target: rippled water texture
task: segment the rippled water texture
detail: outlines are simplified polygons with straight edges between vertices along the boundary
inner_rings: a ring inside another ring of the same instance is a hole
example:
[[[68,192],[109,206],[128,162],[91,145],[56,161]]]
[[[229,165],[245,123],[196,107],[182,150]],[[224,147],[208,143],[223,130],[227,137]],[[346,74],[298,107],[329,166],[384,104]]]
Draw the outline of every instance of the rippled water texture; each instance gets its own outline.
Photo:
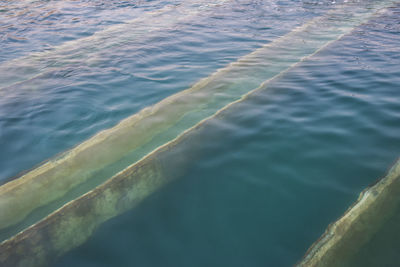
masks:
[[[74,41],[65,42],[47,51],[30,54],[22,47],[11,53],[7,46],[1,47],[1,55],[25,54],[23,56],[0,64],[0,105],[1,131],[0,180],[4,180],[86,139],[100,130],[114,125],[120,120],[172,94],[188,87],[196,81],[282,34],[301,24],[316,13],[324,11],[300,2],[294,5],[274,3],[267,5],[256,2],[231,2],[211,7],[204,1],[189,1],[165,4],[152,1],[144,5],[148,10],[142,10],[132,19],[114,26],[102,29],[86,38],[74,35]],[[34,32],[29,47],[40,50],[43,43],[40,38],[49,37],[49,33],[44,28],[29,24],[25,31],[23,24],[16,24],[14,33],[29,31]],[[29,6],[24,10],[38,14],[42,12],[40,4],[53,6],[53,2],[33,1],[37,5],[37,9]],[[90,2],[84,2],[80,5],[90,5],[86,8],[78,8],[74,12],[91,11]],[[7,25],[9,12],[3,12],[1,22]],[[115,13],[109,17],[118,18],[119,9],[114,9]],[[81,15],[83,20],[89,20],[87,16]],[[4,3],[5,8],[13,9]],[[60,1],[66,5],[69,1]],[[131,4],[127,8],[135,8]],[[67,25],[73,23],[67,20]],[[63,33],[62,29],[56,32]]]
[[[400,71],[400,7],[394,5],[276,79],[245,101],[223,112],[196,133],[187,156],[194,158],[177,180],[151,196],[135,209],[105,223],[88,242],[69,253],[54,265],[63,266],[290,266],[299,261],[307,249],[322,233],[328,224],[338,218],[355,199],[361,190],[384,174],[400,153],[400,105],[399,101]],[[134,2],[110,1],[40,1],[0,2],[0,172],[0,180],[3,184],[13,176],[69,148],[138,111],[188,87],[208,75],[339,4],[328,1],[242,1],[200,1],[138,1]]]
[[[209,265],[216,266],[291,266],[299,260],[313,241],[319,237],[327,225],[341,215],[364,187],[383,176],[388,167],[394,162],[400,149],[399,124],[400,109],[398,99],[400,79],[398,67],[400,63],[399,51],[399,7],[392,8],[381,17],[371,20],[273,83],[269,88],[220,118],[201,135],[202,148],[198,148],[202,154],[202,159],[194,163],[187,175],[148,200],[139,208],[105,224],[87,244],[71,253],[60,262],[58,266],[67,266],[71,263],[84,265],[91,262],[101,266],[131,262],[136,265],[199,266]]]

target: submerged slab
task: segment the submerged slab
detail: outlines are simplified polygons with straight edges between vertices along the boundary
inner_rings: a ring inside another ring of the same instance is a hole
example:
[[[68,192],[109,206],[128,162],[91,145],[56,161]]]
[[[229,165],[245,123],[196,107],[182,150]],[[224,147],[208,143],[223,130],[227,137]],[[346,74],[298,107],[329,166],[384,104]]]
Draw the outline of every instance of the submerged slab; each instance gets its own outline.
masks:
[[[0,266],[39,266],[46,265],[54,259],[70,249],[82,244],[93,232],[96,227],[104,221],[121,213],[128,209],[133,207],[145,197],[177,175],[182,169],[185,161],[190,158],[182,154],[175,148],[176,143],[171,143],[148,156],[138,163],[118,174],[102,186],[67,204],[43,220],[7,241],[3,242],[0,246]]]
[[[358,199],[345,213],[339,220],[329,226],[326,231],[320,239],[314,243],[298,266],[342,266],[397,266],[400,262],[400,254],[399,252],[400,242],[400,161],[399,159],[386,176],[375,184],[361,193]]]

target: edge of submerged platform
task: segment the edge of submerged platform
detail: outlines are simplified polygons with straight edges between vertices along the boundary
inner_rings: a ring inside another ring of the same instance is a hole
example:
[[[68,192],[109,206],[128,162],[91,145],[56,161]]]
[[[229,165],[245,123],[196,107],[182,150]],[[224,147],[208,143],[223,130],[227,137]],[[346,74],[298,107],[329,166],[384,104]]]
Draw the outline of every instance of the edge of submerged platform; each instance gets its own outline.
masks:
[[[352,204],[342,217],[335,222],[329,225],[323,235],[309,248],[301,261],[296,265],[300,267],[317,266],[345,266],[357,253],[377,232],[384,223],[393,216],[400,203],[400,160],[399,158],[386,176],[379,180],[374,184],[362,191],[357,201]]]

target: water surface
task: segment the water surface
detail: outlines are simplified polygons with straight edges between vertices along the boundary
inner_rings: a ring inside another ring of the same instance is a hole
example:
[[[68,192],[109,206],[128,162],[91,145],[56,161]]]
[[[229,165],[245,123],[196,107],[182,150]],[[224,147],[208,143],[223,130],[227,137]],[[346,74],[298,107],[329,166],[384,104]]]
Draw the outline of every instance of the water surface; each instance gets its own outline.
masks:
[[[163,266],[290,266],[297,262],[328,225],[342,214],[363,188],[382,176],[399,155],[400,145],[399,133],[400,35],[398,6],[393,6],[288,72],[246,101],[223,113],[196,134],[192,151],[196,158],[181,177],[146,200],[139,207],[104,224],[88,242],[60,259],[55,266],[112,266],[116,265]],[[65,1],[52,6],[50,2],[36,1],[20,4],[21,13],[11,13],[11,5],[3,4],[0,21],[5,24],[7,16],[27,17],[27,13],[36,15],[49,6],[63,15],[45,17],[43,22],[53,23],[62,38],[51,37],[49,28],[28,21],[3,30],[28,40],[9,39],[0,46],[2,66],[21,66],[26,59],[31,67],[22,80],[10,82],[6,79],[0,93],[0,179],[4,182],[12,176],[86,139],[100,130],[114,125],[120,120],[183,89],[227,64],[286,33],[299,25],[339,4],[328,1],[244,1],[226,1],[211,7],[204,2],[191,1],[186,3],[154,1],[130,3]],[[133,30],[123,37],[105,29],[113,25],[125,26],[129,20]],[[82,43],[67,43],[84,37],[101,36],[104,46],[92,46],[89,39]],[[81,45],[90,48],[87,58],[62,53],[66,47],[78,53]],[[154,25],[145,14],[167,10],[169,15],[156,15],[162,21]],[[135,24],[135,20],[145,17],[148,24]],[[78,17],[81,22],[75,25],[72,18]]]

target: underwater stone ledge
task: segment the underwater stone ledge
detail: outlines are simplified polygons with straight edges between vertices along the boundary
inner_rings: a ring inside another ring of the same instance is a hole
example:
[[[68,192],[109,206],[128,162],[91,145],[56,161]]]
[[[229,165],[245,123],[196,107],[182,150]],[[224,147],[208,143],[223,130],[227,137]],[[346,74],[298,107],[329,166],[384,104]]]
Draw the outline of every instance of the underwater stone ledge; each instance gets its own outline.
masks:
[[[68,251],[84,243],[102,223],[134,207],[151,194],[167,183],[182,175],[189,162],[193,162],[195,155],[187,156],[189,147],[184,145],[189,136],[183,136],[156,150],[137,163],[122,171],[110,179],[104,184],[76,199],[66,204],[39,222],[0,244],[0,266],[26,267],[35,266],[46,266]],[[192,133],[196,133],[196,129],[192,129]]]
[[[325,232],[309,249],[303,259],[297,266],[302,267],[322,266],[326,267],[367,266],[375,266],[372,264],[368,263],[368,253],[365,251],[381,249],[381,253],[375,253],[374,258],[374,262],[386,262],[384,250],[388,248],[389,240],[380,240],[381,244],[372,244],[378,235],[383,231],[390,231],[396,234],[400,229],[400,225],[391,222],[392,219],[398,220],[400,207],[400,158],[386,176],[372,186],[363,191],[356,202],[350,207],[340,219],[329,226]],[[358,264],[363,261],[363,265]],[[386,227],[391,226],[390,230]],[[400,240],[397,240],[398,245]]]

